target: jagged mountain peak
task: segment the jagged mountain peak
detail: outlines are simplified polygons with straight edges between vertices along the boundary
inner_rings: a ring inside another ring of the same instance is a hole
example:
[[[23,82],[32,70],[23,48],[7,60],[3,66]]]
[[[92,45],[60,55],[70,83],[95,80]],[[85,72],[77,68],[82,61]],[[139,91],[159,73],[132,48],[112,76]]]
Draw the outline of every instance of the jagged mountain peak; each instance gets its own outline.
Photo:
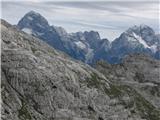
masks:
[[[33,31],[37,31],[37,32],[41,33],[50,27],[48,21],[40,14],[36,12],[33,11],[29,11],[31,12],[26,13],[23,18],[19,21],[17,26],[24,31],[30,34],[32,34]]]
[[[32,15],[41,16],[40,13],[36,12],[32,10],[30,11],[25,15]]]
[[[142,25],[137,26],[139,25],[135,25],[126,30],[126,32],[124,33],[132,34],[132,32],[137,33],[135,34],[141,35],[145,34],[148,35],[149,34],[150,35],[155,34],[154,30],[150,27],[144,24],[140,24]]]
[[[128,30],[127,29],[125,33],[129,36],[133,36],[134,38],[135,35],[140,37],[149,45],[151,45],[156,44],[154,43],[158,41],[154,39],[158,39],[156,38],[158,37],[155,38],[155,34],[154,30],[150,27],[144,24],[140,24],[142,25],[136,26],[136,25],[132,27],[131,26]]]
[[[99,33],[96,31],[90,30],[92,31],[86,31],[84,32],[85,36],[93,37],[93,38],[101,40],[99,39],[101,39]]]
[[[153,29],[150,27],[144,24],[142,24],[138,26],[136,25],[135,25],[132,27],[131,27],[121,34],[120,38],[122,38],[119,40],[123,41],[127,41],[131,43],[131,42],[135,42],[133,43],[137,42],[141,44],[145,47],[155,45],[153,44],[157,44],[158,39],[158,35],[157,37]]]
[[[63,27],[57,26],[52,25],[51,27],[61,36],[64,36],[62,35],[66,36],[68,33],[67,32]]]
[[[112,63],[112,61],[117,62],[121,61],[122,58],[126,55],[133,53],[143,53],[147,54],[151,56],[155,56],[154,55],[158,50],[158,44],[160,39],[159,39],[158,35],[155,34],[154,30],[150,27],[146,25],[142,24],[138,26],[136,25],[132,27],[131,27],[121,34],[119,38],[115,39],[112,43],[112,47],[110,51],[112,51],[109,53],[113,55],[110,60]]]

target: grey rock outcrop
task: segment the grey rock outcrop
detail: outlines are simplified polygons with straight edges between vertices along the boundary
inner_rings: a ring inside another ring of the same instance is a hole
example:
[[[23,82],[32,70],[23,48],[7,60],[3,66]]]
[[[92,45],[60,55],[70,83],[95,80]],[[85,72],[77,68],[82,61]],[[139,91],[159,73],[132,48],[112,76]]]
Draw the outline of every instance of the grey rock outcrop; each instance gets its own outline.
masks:
[[[136,54],[132,55],[126,56],[121,64],[117,64],[113,65],[106,63],[103,61],[99,61],[96,66],[98,70],[106,76],[115,85],[120,87],[120,89],[124,89],[125,87],[130,90],[125,90],[130,97],[129,98],[129,102],[125,103],[127,106],[135,112],[138,109],[134,107],[136,106],[135,105],[139,106],[141,108],[137,108],[141,111],[142,116],[152,120],[156,120],[160,119],[160,103],[159,104],[160,98],[160,61],[154,59],[149,56],[141,54]],[[153,108],[158,110],[157,114],[159,117],[153,117],[153,112],[154,114]],[[137,104],[138,100],[145,103],[141,105]],[[139,99],[134,95],[136,95],[140,94]],[[149,102],[145,102],[142,100],[146,100]],[[149,112],[144,113],[145,110]],[[134,94],[130,94],[133,92],[134,90]]]

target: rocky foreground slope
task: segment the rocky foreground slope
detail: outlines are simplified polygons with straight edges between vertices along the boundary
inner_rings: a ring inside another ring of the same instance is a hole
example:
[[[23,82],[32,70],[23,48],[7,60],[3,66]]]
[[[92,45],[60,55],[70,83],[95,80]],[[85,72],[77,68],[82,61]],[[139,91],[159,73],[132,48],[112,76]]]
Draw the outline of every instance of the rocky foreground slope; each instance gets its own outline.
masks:
[[[160,108],[160,66],[160,61],[154,59],[148,56],[140,54],[135,54],[137,55],[131,55],[126,57],[121,64],[113,65],[108,64],[102,61],[99,61],[96,66],[98,70],[104,74],[112,83],[120,85],[127,85],[133,88],[137,91],[151,103],[155,106],[155,107]]]
[[[139,93],[132,88],[126,85],[116,85],[106,74],[106,77],[102,74],[96,70],[87,65],[72,59],[66,55],[54,49],[42,41],[19,30],[18,30],[6,22],[2,20],[1,22],[2,44],[2,54],[1,58],[2,62],[1,78],[2,80],[1,86],[2,98],[2,120],[143,120],[156,120],[160,119],[160,111],[151,103]]]
[[[140,54],[136,54],[134,55],[130,55],[125,58],[121,64],[114,64],[116,65],[107,64],[106,62],[102,61],[97,62],[96,68],[108,78],[112,83],[113,84],[120,87],[120,89],[125,89],[125,91],[130,97],[128,103],[127,103],[129,108],[135,111],[135,105],[137,101],[138,100],[142,102],[143,99],[146,99],[151,106],[160,110],[160,65],[160,61],[154,59],[149,56]],[[144,98],[138,98],[129,90],[133,91],[132,90],[136,92]],[[150,119],[156,119],[151,117]],[[148,109],[148,111],[152,111],[150,110]],[[145,107],[144,112],[146,109]],[[150,116],[151,115],[147,116],[150,117]],[[121,87],[124,86],[123,88]]]

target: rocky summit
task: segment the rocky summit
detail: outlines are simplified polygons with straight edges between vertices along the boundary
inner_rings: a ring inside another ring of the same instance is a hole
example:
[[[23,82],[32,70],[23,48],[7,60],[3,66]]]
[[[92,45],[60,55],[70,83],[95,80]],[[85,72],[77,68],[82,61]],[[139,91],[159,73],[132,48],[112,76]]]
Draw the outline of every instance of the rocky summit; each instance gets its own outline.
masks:
[[[116,65],[112,65],[101,62],[97,63],[97,70],[81,62],[71,58],[66,54],[53,48],[41,40],[22,31],[11,25],[5,21],[1,20],[2,49],[1,62],[1,76],[2,112],[2,120],[160,120],[159,87],[159,76],[158,72],[160,67],[159,62],[148,57],[144,56],[139,56],[135,57],[131,56],[125,59],[123,64]],[[59,28],[59,32],[64,34],[66,33]],[[93,33],[84,33],[90,36]],[[82,39],[81,33],[77,33]],[[43,18],[42,21],[46,21]],[[98,35],[96,35],[97,39]]]
[[[109,57],[109,61],[114,63],[118,63],[127,55],[135,53],[141,53],[152,56],[153,58],[157,58],[157,60],[159,55],[160,57],[159,51],[160,53],[160,39],[158,35],[153,31],[153,29],[146,25],[142,25],[138,26],[135,25],[127,30],[121,34],[119,38],[115,39],[112,43],[112,47],[108,53],[108,54],[112,56]]]

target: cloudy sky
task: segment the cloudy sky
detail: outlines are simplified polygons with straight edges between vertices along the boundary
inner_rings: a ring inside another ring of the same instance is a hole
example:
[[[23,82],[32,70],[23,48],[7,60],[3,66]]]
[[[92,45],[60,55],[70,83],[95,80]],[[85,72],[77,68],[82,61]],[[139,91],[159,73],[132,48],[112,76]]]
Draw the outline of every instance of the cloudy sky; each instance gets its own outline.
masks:
[[[145,24],[151,26],[158,34],[159,30],[159,25],[158,21],[159,11],[160,4],[159,4],[158,0],[133,0],[135,1],[127,0],[102,0],[104,1],[96,0],[41,0],[14,0],[14,2],[9,0],[2,0],[1,5],[2,10],[2,14],[1,18],[6,20],[12,24],[16,24],[26,13],[32,10],[38,12],[43,16],[49,21],[50,25],[61,26],[65,28],[68,32],[72,32],[90,30],[94,30],[99,32],[102,38],[107,38],[110,40],[112,40],[119,36],[125,30],[134,25]]]

